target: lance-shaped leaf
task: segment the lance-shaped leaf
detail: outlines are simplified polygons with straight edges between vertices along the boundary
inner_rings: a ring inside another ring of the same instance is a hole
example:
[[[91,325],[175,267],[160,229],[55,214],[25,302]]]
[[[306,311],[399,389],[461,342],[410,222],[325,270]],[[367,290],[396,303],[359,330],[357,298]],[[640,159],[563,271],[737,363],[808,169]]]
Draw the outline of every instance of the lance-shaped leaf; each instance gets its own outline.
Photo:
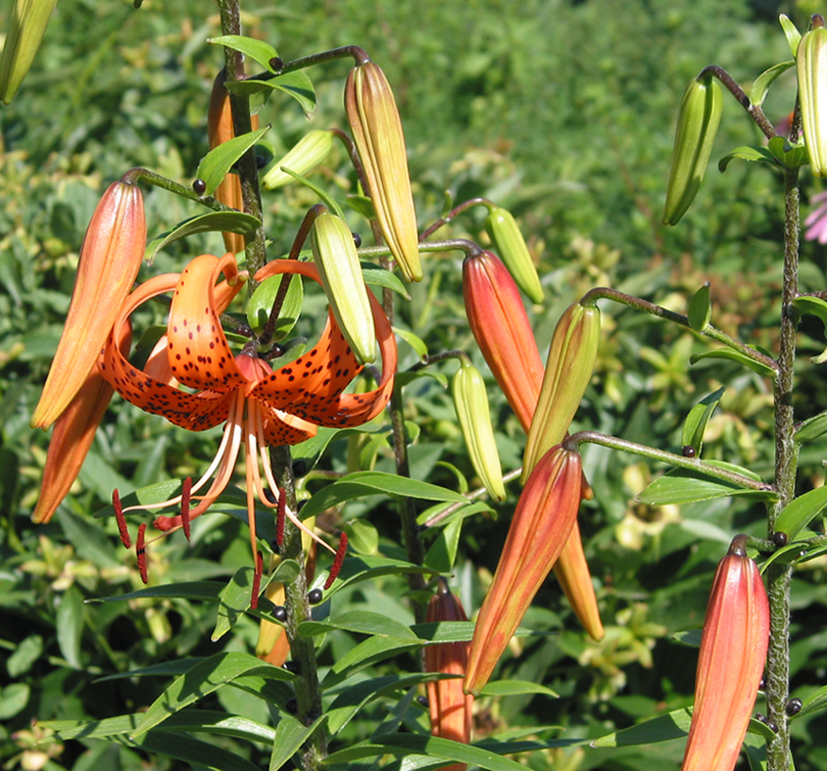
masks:
[[[480,610],[472,642],[464,687],[466,692],[477,694],[486,683],[534,597],[556,561],[572,531],[581,497],[582,469],[579,453],[565,450],[559,444],[543,456],[530,476],[519,500],[494,578]]]
[[[544,294],[537,271],[519,227],[509,211],[500,207],[491,207],[486,220],[486,228],[496,248],[521,290],[535,303],[543,303]]]
[[[523,466],[524,481],[539,459],[549,448],[562,440],[582,399],[592,374],[600,339],[600,312],[596,306],[585,306],[575,303],[566,310],[556,326],[552,339],[544,377],[537,407],[529,431]]]
[[[471,740],[473,696],[463,693],[463,680],[457,677],[427,682],[427,688],[432,735],[468,744]],[[447,642],[427,646],[424,650],[425,671],[460,676],[465,674],[469,647],[467,642]],[[448,622],[467,621],[467,617],[461,604],[448,587],[444,579],[440,578],[437,592],[430,600],[426,615],[426,622]],[[464,771],[466,764],[456,764],[445,767],[447,771]]]
[[[345,90],[345,103],[348,119],[367,183],[378,223],[388,247],[407,281],[419,281],[423,278],[418,243],[418,231],[408,168],[405,142],[400,118],[391,88],[383,72],[375,63],[368,61],[353,68],[348,77]]]
[[[803,134],[813,174],[819,177],[827,176],[827,30],[824,26],[824,19],[816,13],[812,19],[813,27],[802,36],[796,56],[800,107]]]
[[[113,326],[116,317],[138,274],[146,241],[146,224],[142,194],[137,186],[122,180],[112,184],[103,195],[92,217],[81,248],[77,275],[65,326],[45,386],[31,422],[32,427],[47,428],[63,412],[84,384]]]
[[[57,0],[16,0],[7,20],[8,24],[0,67],[0,99],[5,104],[9,104],[30,68],[39,48],[49,20]]]
[[[343,219],[324,211],[314,220],[311,236],[312,253],[334,316],[358,360],[363,363],[374,361],[376,356],[376,339],[370,302],[352,232]]]
[[[469,363],[464,361],[452,379],[451,390],[458,418],[472,464],[491,497],[502,502],[506,497],[500,460],[494,436],[485,384],[478,370]]]
[[[757,565],[746,555],[746,535],[734,538],[727,554],[719,564],[714,580],[703,628],[696,678],[695,705],[681,771],[731,771],[735,766],[755,702],[766,659],[769,639],[769,607],[766,592]]]
[[[723,98],[720,86],[711,75],[707,74],[694,79],[685,91],[679,111],[665,206],[662,221],[668,225],[675,225],[680,220],[691,204],[703,179],[720,122]]]

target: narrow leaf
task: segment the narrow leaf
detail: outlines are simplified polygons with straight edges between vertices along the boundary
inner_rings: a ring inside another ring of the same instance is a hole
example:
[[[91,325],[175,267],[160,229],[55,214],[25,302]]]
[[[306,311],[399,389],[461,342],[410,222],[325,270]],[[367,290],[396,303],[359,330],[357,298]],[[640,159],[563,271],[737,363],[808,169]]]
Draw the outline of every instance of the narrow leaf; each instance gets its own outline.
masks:
[[[777,63],[766,70],[758,76],[755,80],[749,94],[750,100],[753,105],[760,106],[763,104],[770,86],[782,73],[795,66],[795,59]]]
[[[827,431],[827,412],[823,412],[802,422],[796,429],[794,437],[797,443],[804,444],[810,442],[824,435]]]
[[[289,715],[283,715],[276,729],[269,766],[269,771],[277,771],[293,756],[318,728],[322,721],[326,719],[325,715],[319,717],[308,727]]]
[[[739,351],[729,348],[724,347],[715,350],[692,355],[689,363],[694,364],[703,359],[722,359],[734,361],[747,367],[761,376],[769,378],[774,378],[776,373],[773,368]]]
[[[791,501],[781,512],[776,522],[775,530],[786,534],[789,541],[793,540],[798,533],[820,514],[827,504],[827,485],[809,491]]]
[[[682,445],[692,447],[697,455],[701,453],[703,442],[703,437],[707,424],[725,391],[724,386],[704,398],[690,410],[684,423],[682,435]]]
[[[239,51],[255,61],[270,72],[275,72],[269,60],[278,57],[277,50],[264,41],[247,37],[235,35],[226,35],[207,39],[208,44],[221,45]]]
[[[312,116],[316,107],[316,96],[313,84],[306,72],[299,70],[265,80],[249,79],[242,81],[227,82],[225,85],[228,91],[249,96],[256,93],[269,90],[278,90],[296,99],[304,113],[308,118]]]
[[[701,333],[707,328],[710,322],[711,314],[710,289],[710,282],[705,282],[694,294],[690,301],[687,314],[690,327],[695,331]]]
[[[780,13],[779,20],[791,50],[793,57],[796,57],[801,38],[801,34],[797,29],[795,25],[788,16]]]
[[[73,668],[80,669],[82,665],[80,654],[80,644],[83,627],[83,599],[77,587],[72,585],[63,594],[57,609],[56,622],[57,641],[62,655]]]
[[[144,260],[151,264],[158,252],[169,244],[197,233],[217,231],[222,232],[226,231],[243,234],[252,233],[260,225],[260,221],[252,215],[246,213],[234,212],[208,212],[188,219],[180,223],[173,228],[154,239],[148,244],[144,254]]]
[[[269,125],[263,128],[231,139],[219,145],[209,152],[201,161],[195,173],[196,178],[202,179],[206,183],[205,195],[212,195],[225,176],[236,162],[270,129]]]
[[[719,171],[723,173],[733,159],[739,159],[754,162],[762,162],[774,167],[778,165],[776,160],[772,153],[765,147],[742,146],[720,159],[718,165]]]

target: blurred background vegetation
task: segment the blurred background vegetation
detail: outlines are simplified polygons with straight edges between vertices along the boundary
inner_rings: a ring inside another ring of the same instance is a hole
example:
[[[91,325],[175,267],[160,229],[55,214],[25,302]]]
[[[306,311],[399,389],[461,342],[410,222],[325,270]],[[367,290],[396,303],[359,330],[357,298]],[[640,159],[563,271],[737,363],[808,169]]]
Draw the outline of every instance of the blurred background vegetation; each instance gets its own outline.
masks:
[[[809,14],[826,10],[822,1],[667,0],[457,0],[449,4],[417,0],[306,0],[300,4],[250,1],[243,10],[245,33],[272,42],[285,60],[345,44],[359,44],[384,68],[400,101],[421,227],[439,218],[445,204],[484,195],[516,214],[538,263],[548,301],[531,309],[542,352],[563,309],[594,285],[612,286],[679,310],[706,280],[712,283],[713,324],[751,344],[774,350],[782,251],[780,178],[764,167],[734,161],[723,175],[712,166],[693,208],[675,229],[659,224],[677,107],[688,80],[711,62],[725,67],[746,89],[763,69],[791,57],[776,16],[783,11],[805,28]],[[75,489],[51,524],[37,528],[29,522],[49,438],[27,426],[60,333],[85,227],[101,191],[131,166],[142,165],[188,184],[206,147],[206,105],[223,54],[205,41],[219,32],[217,11],[207,0],[146,1],[138,12],[126,0],[60,0],[37,60],[14,103],[0,111],[0,609],[0,761],[4,769],[179,768],[138,749],[83,740],[37,747],[37,719],[106,717],[145,708],[164,685],[164,677],[97,682],[94,678],[220,649],[251,649],[257,632],[253,620],[240,622],[232,639],[209,643],[215,608],[183,600],[83,604],[85,599],[122,593],[139,585],[132,559],[118,547],[113,523],[92,519],[117,486],[123,490],[200,471],[214,452],[215,432],[195,437],[115,403]],[[763,533],[763,509],[726,500],[657,509],[638,504],[634,496],[663,469],[589,447],[584,465],[596,495],[579,518],[608,636],[600,644],[587,641],[551,578],[523,625],[547,634],[522,639],[501,664],[500,675],[545,683],[561,698],[519,696],[479,703],[478,736],[556,724],[558,738],[594,737],[692,702],[695,654],[670,635],[700,626],[714,567],[735,532]],[[704,455],[745,465],[770,479],[772,456],[769,382],[730,363],[689,365],[689,356],[709,347],[684,330],[606,305],[603,346],[577,425],[679,451],[681,422],[694,403],[724,384],[728,388],[707,433]],[[426,280],[401,313],[403,323],[427,340],[431,350],[474,347],[462,306],[459,256],[442,253],[426,260]],[[161,582],[227,577],[249,558],[236,520],[216,515],[191,548],[173,537],[153,551],[152,579]],[[470,475],[449,398],[435,382],[407,387],[408,415],[420,428],[413,455],[413,475],[453,487],[453,475],[435,463],[446,460]],[[801,697],[827,679],[825,562],[817,560],[798,572],[794,592],[793,694]],[[292,100],[273,98],[261,111],[276,153],[290,146],[309,129],[343,125],[342,86],[349,64],[341,61],[310,71],[318,91],[318,110],[309,121]],[[496,563],[517,489],[504,506],[465,521],[454,585],[470,612],[476,609]],[[529,767],[539,769],[631,769],[681,761],[681,741],[639,748],[555,750],[524,758]],[[274,254],[286,251],[311,194],[293,188],[264,196]],[[808,359],[826,344],[820,323],[802,326],[798,419],[827,408],[820,376]],[[798,769],[827,769],[823,712],[794,723]],[[713,160],[761,136],[734,101],[728,98]],[[372,499],[330,517],[368,521],[388,550],[399,537],[392,510]],[[198,209],[163,192],[145,191],[150,234],[157,234]],[[400,582],[389,579],[347,598],[410,622]],[[489,383],[505,468],[519,466],[523,440],[518,424]],[[186,256],[222,249],[217,233],[172,245],[154,270],[178,269]],[[826,287],[824,246],[805,244],[801,280],[804,291]],[[225,688],[209,703],[267,721],[266,707],[248,695]],[[793,72],[776,83],[764,108],[778,122],[793,108]],[[354,187],[341,153],[316,177],[341,198]],[[468,235],[485,243],[483,209],[452,221],[439,235]],[[381,699],[349,727],[349,739],[365,738],[391,707]],[[823,453],[816,446],[803,457],[802,490],[821,482]],[[226,747],[263,768],[267,751],[226,738]],[[353,641],[337,632],[320,655],[326,665]],[[322,466],[341,471],[345,444],[334,443]],[[412,659],[376,665],[375,671],[418,666]],[[804,201],[821,184],[806,177]],[[403,368],[416,359],[404,348]]]

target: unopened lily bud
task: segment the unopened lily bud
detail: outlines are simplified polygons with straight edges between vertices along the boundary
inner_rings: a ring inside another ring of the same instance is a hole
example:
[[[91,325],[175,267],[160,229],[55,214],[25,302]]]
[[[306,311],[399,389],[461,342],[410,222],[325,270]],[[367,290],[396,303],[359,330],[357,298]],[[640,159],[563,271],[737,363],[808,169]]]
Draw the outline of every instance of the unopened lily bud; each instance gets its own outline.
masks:
[[[508,210],[500,207],[492,207],[486,219],[486,228],[499,254],[520,288],[534,303],[543,303],[544,294],[537,271],[522,234],[514,218]]]
[[[2,57],[0,61],[0,99],[5,104],[9,104],[30,68],[39,48],[48,23],[57,0],[16,0],[7,20],[8,25]]]
[[[311,234],[311,248],[321,281],[335,318],[358,360],[363,363],[374,361],[376,356],[376,338],[372,311],[357,251],[351,230],[342,219],[325,211],[315,218]]]
[[[801,114],[803,134],[811,165],[813,174],[819,177],[827,176],[827,30],[821,15],[813,15],[813,28],[803,35],[799,44],[797,56],[798,92]]]
[[[523,465],[523,480],[550,447],[562,440],[579,406],[591,378],[600,340],[600,312],[597,306],[585,306],[579,303],[575,303],[566,310],[556,326],[552,339],[542,386],[536,410],[529,430]]]
[[[702,75],[691,82],[685,91],[679,111],[665,206],[662,221],[668,225],[675,225],[687,211],[698,191],[706,170],[722,114],[723,95],[719,84],[711,75]]]
[[[479,371],[469,363],[464,361],[452,379],[451,389],[456,411],[472,464],[490,496],[496,500],[503,501],[506,497],[500,461],[496,445],[485,384]]]
[[[146,225],[143,198],[138,186],[119,180],[111,185],[100,200],[87,230],[81,249],[73,293],[64,329],[40,399],[31,421],[32,427],[48,428],[67,407],[86,381],[112,328],[121,305],[129,293],[138,273],[146,245]]]
[[[559,445],[546,452],[533,470],[520,497],[494,578],[480,610],[471,646],[464,688],[466,692],[478,694],[485,684],[543,582],[552,569],[573,529],[579,505],[582,480],[582,467],[580,455]]]
[[[261,184],[263,188],[272,190],[282,187],[296,181],[294,177],[281,169],[285,168],[303,176],[315,169],[327,158],[333,148],[334,136],[333,132],[329,130],[312,130],[307,134],[282,158],[271,163],[262,172]]]
[[[543,378],[543,366],[530,323],[517,285],[502,261],[490,252],[485,251],[477,255],[466,258],[463,264],[463,291],[467,317],[473,334],[490,369],[525,431],[529,429]]]
[[[367,183],[377,220],[383,236],[406,281],[419,281],[423,278],[418,243],[418,231],[408,168],[405,142],[400,118],[391,88],[382,70],[374,62],[368,61],[354,67],[349,74],[345,89],[345,105],[348,119]]]
[[[210,150],[235,137],[234,127],[229,93],[225,87],[226,72],[223,68],[215,78],[211,93],[208,114],[208,141]],[[244,210],[240,180],[237,174],[228,173],[213,193],[215,199],[227,206],[240,211]],[[222,234],[226,250],[235,254],[245,249],[244,235],[238,233],[224,232]],[[258,116],[254,115],[250,117],[252,130],[258,129]]]
[[[729,550],[716,571],[703,628],[696,676],[695,703],[681,771],[731,771],[735,766],[754,706],[767,655],[769,639],[769,603],[762,579],[756,564],[746,555],[746,536],[740,535],[733,540]]]
[[[471,737],[473,696],[463,693],[463,679],[455,678],[428,682],[427,687],[432,735],[469,744]],[[467,664],[469,643],[465,642],[431,644],[424,649],[425,671],[464,676]],[[430,600],[426,614],[426,622],[455,621],[468,621],[461,603],[449,589],[444,579],[440,578],[438,591]],[[466,764],[455,764],[444,767],[444,771],[464,771]]]

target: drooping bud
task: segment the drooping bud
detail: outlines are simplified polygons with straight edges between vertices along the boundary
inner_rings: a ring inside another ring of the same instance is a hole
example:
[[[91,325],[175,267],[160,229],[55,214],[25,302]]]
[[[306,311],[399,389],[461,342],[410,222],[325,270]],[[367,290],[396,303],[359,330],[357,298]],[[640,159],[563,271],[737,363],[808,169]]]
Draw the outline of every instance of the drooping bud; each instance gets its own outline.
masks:
[[[463,264],[463,292],[469,325],[490,369],[525,431],[529,429],[543,378],[543,366],[530,323],[517,285],[503,263],[491,252],[486,251],[466,259]]]
[[[270,190],[279,188],[296,181],[294,177],[281,169],[286,168],[302,176],[306,175],[320,165],[328,156],[333,148],[334,136],[333,132],[329,130],[313,130],[308,133],[280,159],[272,161],[262,172],[261,184],[263,188]]]
[[[520,497],[494,578],[480,610],[472,641],[464,687],[466,692],[477,694],[485,684],[540,587],[557,560],[572,531],[580,501],[582,474],[581,460],[578,453],[566,450],[559,444],[543,456],[532,472]]]
[[[491,207],[486,220],[486,228],[499,254],[520,288],[534,303],[543,303],[544,294],[537,271],[519,227],[509,211],[500,207]]]
[[[710,74],[704,74],[693,80],[684,93],[679,111],[665,206],[662,221],[668,225],[675,225],[688,209],[698,191],[706,170],[721,118],[723,97],[720,85]]]
[[[576,521],[554,567],[554,573],[578,620],[588,634],[595,640],[600,641],[604,636],[604,629],[600,617],[593,584],[583,548],[579,527]],[[584,498],[581,484],[581,500]]]
[[[463,693],[463,680],[458,678],[427,682],[428,699],[432,735],[468,744],[471,740],[473,695]],[[455,675],[465,675],[469,644],[465,642],[431,644],[424,649],[425,668],[427,672]],[[426,622],[455,621],[468,621],[461,603],[449,589],[444,579],[440,578],[437,592],[430,600],[426,615]],[[464,771],[466,764],[455,764],[443,767],[443,771]]]
[[[824,19],[818,14],[813,16],[813,27],[803,35],[799,44],[796,60],[798,77],[798,94],[800,105],[803,134],[811,165],[813,174],[819,177],[827,176],[827,30],[824,25]]]
[[[372,311],[357,251],[350,228],[340,217],[323,211],[314,221],[310,239],[313,256],[334,316],[358,360],[364,363],[374,361],[376,356],[376,338]]]
[[[5,105],[10,103],[28,71],[36,55],[57,0],[16,0],[7,21],[8,25],[2,57],[0,61],[0,99]]]
[[[490,496],[496,500],[503,501],[506,497],[500,461],[494,436],[485,384],[479,371],[468,362],[464,360],[452,380],[451,390],[457,415],[473,467],[483,483]]]
[[[754,706],[765,663],[769,640],[769,603],[758,567],[746,554],[746,536],[741,535],[734,538],[727,554],[719,564],[713,583],[702,634],[696,678],[694,709],[681,771],[731,771],[735,766]]]
[[[384,238],[405,279],[409,281],[419,281],[423,278],[418,243],[418,231],[408,168],[405,142],[400,118],[391,88],[382,70],[374,62],[368,61],[354,67],[349,74],[345,89],[345,105],[348,119],[367,183],[376,218]]]
[[[596,305],[586,306],[575,302],[564,312],[555,329],[552,339],[542,386],[536,410],[529,430],[523,465],[524,481],[539,459],[549,448],[562,440],[579,406],[592,375],[600,339],[600,312]]]
[[[208,114],[208,141],[210,150],[233,138],[235,134],[229,93],[224,85],[226,81],[226,72],[223,68],[215,78],[211,93]],[[244,210],[240,180],[237,174],[228,173],[213,193],[214,198],[227,206],[240,211]],[[235,254],[244,250],[245,242],[243,234],[228,232],[222,233],[226,250]],[[250,117],[252,130],[258,129],[258,116],[254,115]]]
[[[138,273],[146,244],[146,224],[142,194],[136,185],[118,180],[107,189],[96,208],[82,244],[73,293],[64,329],[40,399],[31,421],[32,427],[47,428],[64,411],[86,381],[111,330],[121,306],[130,291]]]

